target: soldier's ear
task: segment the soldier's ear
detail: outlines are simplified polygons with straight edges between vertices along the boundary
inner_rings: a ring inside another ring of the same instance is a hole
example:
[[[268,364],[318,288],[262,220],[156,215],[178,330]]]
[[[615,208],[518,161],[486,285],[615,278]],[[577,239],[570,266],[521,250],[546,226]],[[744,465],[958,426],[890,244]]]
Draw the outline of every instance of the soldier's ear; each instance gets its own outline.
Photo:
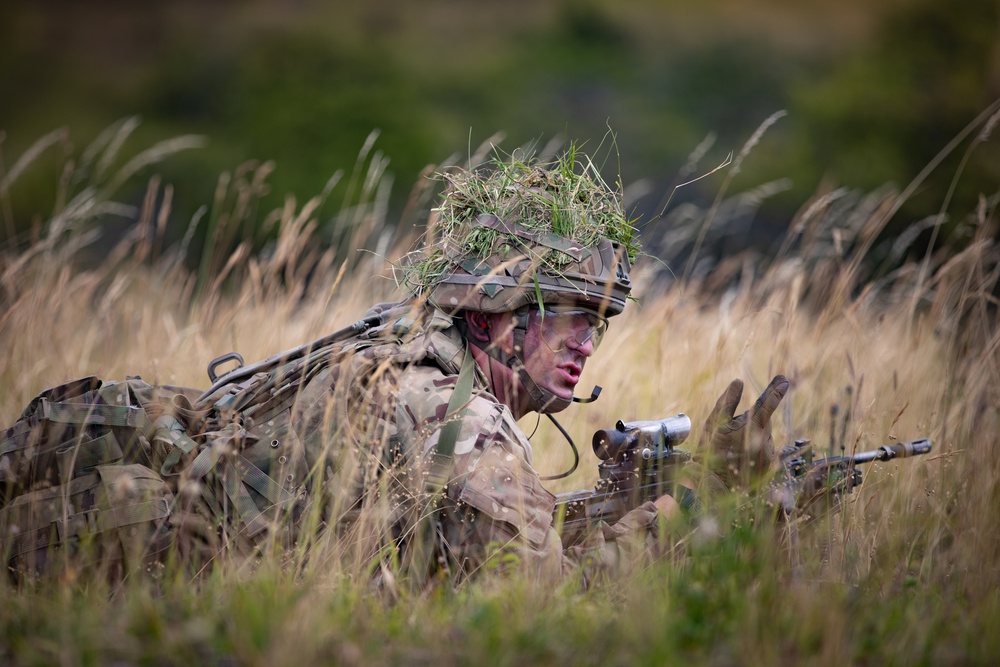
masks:
[[[489,342],[490,338],[491,322],[489,316],[485,313],[474,311],[466,311],[464,312],[468,333],[476,340],[482,342]]]

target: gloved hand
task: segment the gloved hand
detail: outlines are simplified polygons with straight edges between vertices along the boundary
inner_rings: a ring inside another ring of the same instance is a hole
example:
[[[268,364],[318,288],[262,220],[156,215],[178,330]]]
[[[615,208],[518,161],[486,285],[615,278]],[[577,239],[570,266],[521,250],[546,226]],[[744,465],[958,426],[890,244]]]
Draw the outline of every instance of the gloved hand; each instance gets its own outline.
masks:
[[[816,465],[808,473],[802,483],[795,503],[798,510],[809,515],[818,516],[826,512],[836,512],[840,507],[844,496],[861,481],[861,472],[844,465],[835,463],[826,465]]]
[[[775,461],[775,451],[771,429],[770,418],[787,391],[789,384],[784,376],[776,375],[751,409],[737,416],[736,410],[742,396],[744,383],[738,379],[732,381],[707,419],[702,437],[702,445],[707,447],[709,452],[709,469],[716,474],[729,489],[746,487],[749,483],[760,479],[770,472]]]

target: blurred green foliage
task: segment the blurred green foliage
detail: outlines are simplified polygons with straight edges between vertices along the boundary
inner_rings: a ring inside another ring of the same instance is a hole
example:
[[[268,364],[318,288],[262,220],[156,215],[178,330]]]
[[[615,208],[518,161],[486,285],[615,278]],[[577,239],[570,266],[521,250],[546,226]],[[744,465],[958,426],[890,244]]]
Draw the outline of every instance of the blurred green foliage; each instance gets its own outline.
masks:
[[[566,136],[607,157],[608,178],[619,171],[625,185],[647,179],[650,196],[627,203],[651,218],[692,151],[711,133],[718,138],[698,169],[705,172],[741,146],[766,117],[783,108],[789,112],[754,150],[734,187],[746,189],[775,178],[792,177],[791,189],[764,203],[756,231],[783,227],[821,184],[870,190],[893,180],[902,188],[980,111],[1000,96],[1000,11],[994,0],[963,0],[960,9],[936,0],[817,0],[813,2],[709,0],[698,4],[644,0],[562,0],[462,3],[451,0],[360,2],[223,2],[119,3],[106,0],[87,3],[47,1],[0,8],[0,147],[8,167],[36,138],[63,125],[82,145],[121,117],[138,114],[144,122],[130,141],[140,148],[173,135],[196,133],[209,137],[208,147],[177,157],[156,170],[176,186],[177,237],[197,207],[211,200],[218,175],[248,160],[275,160],[267,204],[276,205],[293,192],[301,201],[320,192],[337,169],[350,172],[368,135],[378,129],[375,149],[390,159],[392,220],[398,216],[423,168],[447,159],[460,160],[496,132],[505,134],[504,148]],[[65,144],[48,152],[22,175],[8,202],[19,231],[50,211],[61,162],[80,148]],[[950,211],[959,218],[973,208],[980,193],[994,194],[1000,175],[1000,153],[989,145],[973,153]],[[939,209],[959,159],[948,159],[887,232],[892,233]],[[678,200],[710,201],[720,181],[710,178],[680,192]],[[334,193],[321,212],[329,222],[344,201]],[[138,200],[144,190],[140,178],[130,195]]]

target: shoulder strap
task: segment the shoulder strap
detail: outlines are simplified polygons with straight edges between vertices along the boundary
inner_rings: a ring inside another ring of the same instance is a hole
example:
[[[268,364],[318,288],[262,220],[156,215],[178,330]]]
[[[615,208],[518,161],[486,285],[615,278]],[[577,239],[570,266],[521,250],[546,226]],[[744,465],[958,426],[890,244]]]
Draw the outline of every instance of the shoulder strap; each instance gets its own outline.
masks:
[[[474,360],[470,350],[467,346],[459,375],[447,406],[445,423],[441,430],[435,449],[431,456],[428,473],[425,483],[425,488],[432,499],[440,492],[447,483],[450,476],[454,449],[460,432],[463,408],[471,399],[474,374]]]
[[[430,565],[434,557],[435,537],[437,531],[436,504],[451,475],[454,450],[458,437],[465,406],[471,398],[474,373],[474,360],[470,350],[467,346],[455,387],[447,405],[446,422],[441,430],[437,444],[428,462],[428,473],[424,483],[428,500],[426,510],[421,512],[421,518],[415,528],[414,537],[404,555],[404,568],[411,578],[412,585],[423,587],[431,573]]]

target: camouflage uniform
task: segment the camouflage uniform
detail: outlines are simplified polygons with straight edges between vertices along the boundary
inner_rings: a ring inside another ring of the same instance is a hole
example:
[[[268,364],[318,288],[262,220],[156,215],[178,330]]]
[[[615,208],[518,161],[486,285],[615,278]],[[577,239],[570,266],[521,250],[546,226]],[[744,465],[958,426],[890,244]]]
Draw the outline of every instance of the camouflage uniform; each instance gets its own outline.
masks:
[[[399,546],[405,566],[429,500],[425,482],[468,345],[447,315],[431,306],[400,319],[424,322],[403,333],[391,321],[343,350],[342,355],[306,385],[293,411],[291,428],[304,446],[306,461],[313,471],[323,471],[327,519],[338,526],[338,539],[365,563],[389,546]],[[554,496],[543,487],[532,465],[532,446],[514,419],[509,408],[487,392],[488,380],[476,365],[473,394],[463,412],[444,495],[438,507],[433,561],[416,566],[421,576],[442,569],[458,580],[491,563],[521,562],[535,572],[553,575],[586,563],[587,577],[620,561],[620,548],[639,549],[656,524],[656,511],[650,502],[634,511],[614,526],[598,525],[584,543],[565,550],[553,525]],[[508,556],[490,561],[491,554]]]
[[[15,565],[43,563],[48,548],[90,536],[162,534],[174,538],[183,559],[206,565],[222,550],[250,555],[272,538],[328,539],[348,567],[398,563],[417,582],[442,571],[457,581],[480,570],[519,562],[536,573],[556,576],[577,568],[586,576],[625,566],[646,554],[659,519],[655,505],[646,502],[612,525],[600,523],[566,549],[553,524],[554,500],[532,467],[532,449],[510,410],[489,388],[504,396],[511,385],[529,399],[513,409],[553,414],[570,405],[572,391],[556,390],[545,372],[554,359],[542,346],[539,311],[584,318],[587,327],[560,337],[559,349],[571,349],[579,372],[611,317],[622,312],[631,293],[630,270],[637,248],[618,194],[610,191],[586,159],[579,174],[574,150],[550,169],[534,164],[497,164],[491,173],[449,173],[450,188],[427,230],[434,232],[409,276],[410,302],[373,308],[362,320],[313,343],[216,378],[210,364],[211,387],[203,393],[158,391],[135,378],[105,386],[94,377],[43,392],[0,439],[0,553]],[[770,437],[768,418],[787,387],[787,381],[762,397],[751,416],[733,417],[740,393],[730,390],[710,417],[728,461],[742,462],[745,429],[757,429],[756,443]],[[468,327],[482,315],[509,317],[510,330],[495,340]],[[473,344],[500,376],[487,378],[471,356]],[[112,493],[122,480],[144,489],[141,498]],[[45,516],[28,516],[39,500]]]
[[[598,524],[584,540],[565,550],[553,525],[554,496],[544,489],[532,465],[532,449],[510,409],[487,388],[502,394],[515,382],[530,400],[513,408],[553,414],[568,406],[571,398],[530,374],[527,362],[549,363],[526,344],[528,332],[540,335],[541,325],[530,314],[539,308],[587,309],[588,340],[576,339],[576,346],[587,345],[598,324],[623,311],[631,289],[629,271],[636,248],[618,195],[607,189],[588,160],[580,175],[572,154],[552,169],[512,163],[489,173],[451,173],[449,179],[468,180],[450,189],[437,212],[451,217],[412,265],[411,300],[393,307],[376,307],[362,320],[315,343],[230,372],[194,400],[182,394],[160,401],[130,384],[115,388],[114,404],[95,390],[45,392],[35,409],[5,434],[0,454],[21,462],[7,477],[7,495],[29,500],[39,470],[59,471],[51,453],[71,452],[71,474],[129,464],[163,477],[153,502],[164,515],[124,517],[155,530],[177,531],[179,545],[205,539],[203,563],[222,550],[250,555],[272,537],[327,540],[348,567],[400,560],[401,570],[418,581],[442,570],[458,580],[483,568],[519,562],[540,573],[557,574],[583,563],[586,574],[615,565],[623,553],[642,546],[656,524],[657,510],[648,502],[612,526]],[[119,506],[90,500],[61,513],[75,518],[70,530],[105,534],[124,526]],[[46,516],[25,540],[23,522],[9,511],[0,524],[21,529],[18,549],[31,556],[68,532],[62,516]],[[477,314],[511,315],[510,344],[503,348],[468,331],[467,324]],[[484,376],[472,358],[470,344],[499,364],[500,383]],[[464,194],[485,188],[496,197],[472,202]]]

